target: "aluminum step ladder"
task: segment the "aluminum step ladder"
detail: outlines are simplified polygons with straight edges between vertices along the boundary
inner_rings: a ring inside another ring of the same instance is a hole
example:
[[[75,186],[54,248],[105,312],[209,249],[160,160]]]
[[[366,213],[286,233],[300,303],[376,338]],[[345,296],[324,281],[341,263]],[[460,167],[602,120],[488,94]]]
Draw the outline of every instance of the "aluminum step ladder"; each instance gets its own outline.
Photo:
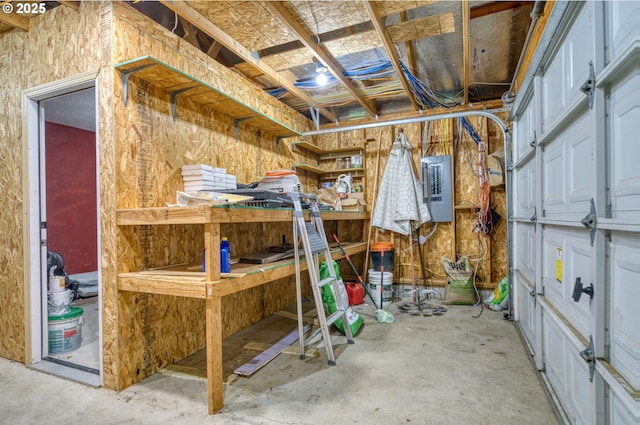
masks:
[[[300,348],[300,358],[305,359],[305,347],[304,340],[300,266],[300,256],[299,243],[301,239],[307,265],[320,328],[325,346],[329,365],[336,365],[333,348],[329,331],[330,326],[337,320],[341,318],[348,343],[353,344],[354,342],[347,315],[348,303],[344,306],[344,301],[340,295],[339,285],[343,284],[338,279],[335,271],[315,195],[309,195],[296,192],[288,193],[294,204],[293,223],[294,259],[295,257],[298,328]],[[337,310],[327,317],[322,299],[322,286],[333,285],[333,292]],[[320,280],[319,273],[319,265],[322,260],[326,261],[328,266],[329,274],[327,278]],[[303,199],[308,202],[311,206],[310,221],[305,221],[301,201]]]

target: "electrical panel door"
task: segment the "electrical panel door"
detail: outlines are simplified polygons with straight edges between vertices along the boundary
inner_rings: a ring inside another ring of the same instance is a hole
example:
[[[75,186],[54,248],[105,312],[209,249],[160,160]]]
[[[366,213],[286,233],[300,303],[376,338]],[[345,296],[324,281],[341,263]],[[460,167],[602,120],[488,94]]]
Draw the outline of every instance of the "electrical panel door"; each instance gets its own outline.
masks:
[[[421,180],[423,191],[423,200],[427,205],[432,217],[432,221],[437,222],[452,222],[452,188],[451,157],[449,154],[444,156],[431,156],[421,158]]]

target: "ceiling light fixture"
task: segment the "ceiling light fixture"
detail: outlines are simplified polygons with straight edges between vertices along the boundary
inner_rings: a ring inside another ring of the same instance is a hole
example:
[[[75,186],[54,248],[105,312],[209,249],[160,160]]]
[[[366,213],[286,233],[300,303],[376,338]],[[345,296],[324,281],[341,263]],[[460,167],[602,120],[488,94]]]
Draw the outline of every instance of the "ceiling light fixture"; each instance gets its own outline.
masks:
[[[327,76],[328,69],[323,65],[319,63],[316,68],[316,71],[318,74],[316,78],[316,82],[319,86],[323,86],[327,84],[328,80],[328,74]]]

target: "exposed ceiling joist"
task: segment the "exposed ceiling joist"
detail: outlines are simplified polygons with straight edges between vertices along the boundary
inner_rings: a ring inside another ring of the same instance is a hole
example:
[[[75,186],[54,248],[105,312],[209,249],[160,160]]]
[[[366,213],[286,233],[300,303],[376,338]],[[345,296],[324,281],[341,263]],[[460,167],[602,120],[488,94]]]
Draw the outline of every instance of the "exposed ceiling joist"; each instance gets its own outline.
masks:
[[[413,93],[404,73],[401,68],[399,62],[399,58],[392,42],[382,23],[381,17],[373,3],[368,0],[363,0],[365,6],[376,31],[383,43],[385,49],[390,59],[396,73],[404,89],[413,109],[418,111],[419,107],[415,100]]]
[[[526,5],[532,5],[532,1],[495,1],[471,8],[470,11],[470,19],[474,19],[490,15],[496,13],[517,8]]]
[[[162,4],[194,25],[245,61],[258,69],[275,82],[287,90],[292,94],[318,110],[326,118],[334,122],[338,121],[337,117],[331,111],[317,103],[314,99],[303,91],[294,86],[292,81],[286,78],[260,60],[253,57],[251,52],[209,20],[182,0],[176,0],[172,1],[164,0],[159,0]]]
[[[209,47],[206,52],[209,57],[215,58],[218,54],[220,51],[222,47],[222,45],[216,41],[213,41]]]
[[[407,55],[408,67],[411,72],[415,72],[415,64],[416,64],[414,55],[413,50],[412,44],[409,40],[405,40],[404,42]],[[400,14],[400,19],[403,23],[407,21],[406,11],[402,11]]]
[[[10,13],[0,13],[0,22],[2,22],[25,31],[29,31],[29,21],[26,17],[18,15],[14,12]]]
[[[59,3],[65,6],[77,11],[79,10],[80,2],[81,1],[63,0],[58,0]]]
[[[195,31],[191,24],[182,17],[178,17],[182,25],[184,31],[184,35],[183,38],[187,41],[195,46],[199,46],[199,42],[197,36],[196,29]]]
[[[464,94],[463,105],[468,105],[469,101],[468,94],[469,96],[469,76],[470,68],[469,70],[470,63],[469,59],[470,51],[470,33],[469,29],[470,25],[470,7],[468,1],[461,1],[462,15],[462,25],[463,29],[462,34],[463,40],[463,86]]]
[[[286,8],[282,2],[278,1],[267,1],[263,3],[265,7],[293,32],[300,42],[311,51],[318,61],[324,65],[329,71],[349,92],[371,116],[376,116],[377,112],[373,104],[362,95],[349,79],[344,76],[344,70],[334,57],[320,44],[314,40],[308,30],[305,29]]]

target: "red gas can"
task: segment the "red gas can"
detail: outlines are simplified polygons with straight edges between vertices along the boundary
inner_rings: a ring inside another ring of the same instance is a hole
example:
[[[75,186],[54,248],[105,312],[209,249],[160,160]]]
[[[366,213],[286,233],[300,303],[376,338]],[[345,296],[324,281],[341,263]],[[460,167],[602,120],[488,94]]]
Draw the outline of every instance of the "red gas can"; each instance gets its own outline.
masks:
[[[364,303],[364,291],[362,286],[356,283],[348,283],[345,285],[348,297],[349,305],[358,305]]]

